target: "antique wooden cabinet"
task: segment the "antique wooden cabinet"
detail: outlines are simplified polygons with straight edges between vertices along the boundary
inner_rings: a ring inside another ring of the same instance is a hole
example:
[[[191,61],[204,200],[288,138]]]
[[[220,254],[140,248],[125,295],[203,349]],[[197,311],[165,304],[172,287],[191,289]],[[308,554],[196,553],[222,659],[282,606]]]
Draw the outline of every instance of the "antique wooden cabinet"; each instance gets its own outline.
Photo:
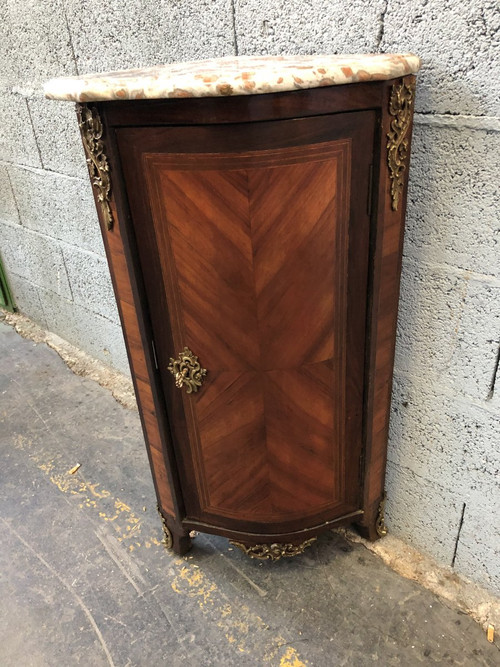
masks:
[[[48,97],[77,101],[80,126],[136,390],[148,453],[168,544],[179,554],[189,549],[191,530],[225,535],[252,556],[273,559],[301,552],[320,532],[337,525],[355,523],[370,540],[384,534],[384,476],[415,79],[420,60],[412,55],[380,55],[229,59],[51,81],[45,89]]]

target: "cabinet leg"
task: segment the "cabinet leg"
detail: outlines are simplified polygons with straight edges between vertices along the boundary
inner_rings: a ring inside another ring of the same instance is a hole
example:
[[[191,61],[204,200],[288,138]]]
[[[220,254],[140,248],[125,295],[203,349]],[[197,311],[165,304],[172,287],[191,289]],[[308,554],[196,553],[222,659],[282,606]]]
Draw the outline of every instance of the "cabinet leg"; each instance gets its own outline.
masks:
[[[375,541],[386,535],[388,531],[385,522],[385,509],[386,495],[385,491],[378,505],[375,510],[364,516],[363,522],[359,524],[356,524],[356,528],[362,537],[370,541]]]
[[[172,551],[178,555],[183,555],[191,549],[192,545],[192,541],[188,533],[183,533],[181,534],[173,532],[172,535]]]
[[[163,543],[166,548],[179,555],[183,555],[191,549],[192,545],[192,541],[188,532],[176,529],[175,525],[171,527],[167,524],[167,520],[164,516],[159,507],[158,508],[158,512],[161,517],[164,535]]]

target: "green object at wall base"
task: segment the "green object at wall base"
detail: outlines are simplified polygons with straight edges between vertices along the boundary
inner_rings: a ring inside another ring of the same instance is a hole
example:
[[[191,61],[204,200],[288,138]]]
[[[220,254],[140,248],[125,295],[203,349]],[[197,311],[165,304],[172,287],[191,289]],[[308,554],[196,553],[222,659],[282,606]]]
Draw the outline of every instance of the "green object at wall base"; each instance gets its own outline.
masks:
[[[15,307],[12,295],[7,283],[6,275],[0,259],[0,308],[2,308],[14,312]]]

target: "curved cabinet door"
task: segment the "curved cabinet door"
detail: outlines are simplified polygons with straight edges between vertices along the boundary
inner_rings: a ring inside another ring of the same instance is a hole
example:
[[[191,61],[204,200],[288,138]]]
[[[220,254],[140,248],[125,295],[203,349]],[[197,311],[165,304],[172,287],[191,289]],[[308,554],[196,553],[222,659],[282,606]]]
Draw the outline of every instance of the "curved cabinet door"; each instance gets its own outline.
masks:
[[[375,113],[369,111],[302,119],[221,126],[122,128],[116,131],[154,334],[156,351],[188,522],[259,534],[290,533],[358,511],[361,506],[360,467],[362,428],[367,278],[369,243],[368,191],[374,139]],[[167,366],[187,346],[207,371],[201,386],[191,393],[177,386]]]

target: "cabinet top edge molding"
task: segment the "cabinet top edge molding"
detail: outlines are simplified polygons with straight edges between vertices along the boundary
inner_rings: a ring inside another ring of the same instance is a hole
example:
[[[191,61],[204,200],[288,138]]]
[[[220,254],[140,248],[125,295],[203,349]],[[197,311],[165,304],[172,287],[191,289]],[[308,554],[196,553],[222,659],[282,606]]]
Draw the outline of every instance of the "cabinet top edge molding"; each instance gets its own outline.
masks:
[[[45,97],[52,99],[79,102],[122,100],[233,96],[262,94],[370,81],[388,80],[419,72],[421,62],[418,56],[411,54],[356,54],[344,55],[241,56],[161,65],[144,68],[51,79],[44,86]]]

